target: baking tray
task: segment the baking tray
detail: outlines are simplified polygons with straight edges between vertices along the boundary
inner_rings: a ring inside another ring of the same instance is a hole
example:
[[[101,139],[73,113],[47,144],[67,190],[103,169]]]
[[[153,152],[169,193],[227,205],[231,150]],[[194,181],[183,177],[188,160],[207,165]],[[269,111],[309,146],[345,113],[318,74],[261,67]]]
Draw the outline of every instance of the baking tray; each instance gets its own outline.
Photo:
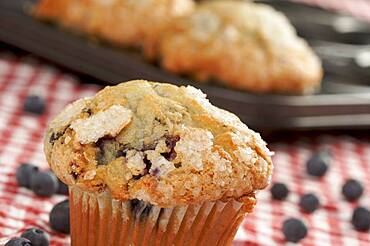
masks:
[[[280,95],[259,95],[230,89],[214,84],[203,84],[184,77],[168,73],[156,65],[144,61],[141,57],[139,51],[120,48],[99,42],[95,42],[85,37],[74,34],[49,24],[36,20],[28,14],[27,10],[34,1],[28,0],[0,0],[0,42],[22,49],[59,65],[73,72],[110,84],[115,84],[125,80],[141,78],[156,81],[169,82],[179,85],[191,84],[203,90],[208,96],[212,103],[235,113],[247,124],[253,128],[262,130],[323,129],[370,129],[370,87],[368,83],[369,77],[355,70],[343,69],[336,71],[338,67],[335,63],[326,61],[331,61],[331,56],[323,62],[326,72],[322,90],[318,94],[302,96]],[[332,45],[335,40],[322,40],[314,38],[310,42],[318,46],[323,45]],[[285,3],[288,17],[291,4],[286,2],[278,6],[283,9]],[[307,7],[311,11],[317,11],[320,15],[325,15],[323,10]],[[296,20],[295,24],[299,32],[303,32]],[[301,26],[313,27],[304,22]],[[335,14],[327,13],[329,17]],[[278,1],[271,1],[276,5]]]

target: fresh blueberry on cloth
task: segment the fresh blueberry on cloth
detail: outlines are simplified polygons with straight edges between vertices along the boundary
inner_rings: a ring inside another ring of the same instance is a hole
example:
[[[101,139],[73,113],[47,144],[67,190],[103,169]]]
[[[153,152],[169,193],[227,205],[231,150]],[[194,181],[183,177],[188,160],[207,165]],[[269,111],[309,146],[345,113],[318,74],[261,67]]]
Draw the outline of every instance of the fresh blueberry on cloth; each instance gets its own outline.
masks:
[[[320,177],[324,176],[328,169],[330,164],[331,158],[330,153],[326,151],[320,151],[312,156],[307,162],[306,165],[306,170],[308,174],[313,176]]]
[[[26,113],[27,112],[39,115],[43,114],[46,108],[46,105],[44,99],[36,95],[29,95],[25,100],[23,105],[23,109]]]
[[[51,211],[49,217],[49,221],[50,225],[54,230],[59,232],[68,234],[70,231],[70,223],[69,204],[69,200],[67,199],[55,205]]]
[[[27,163],[23,163],[17,168],[16,173],[16,179],[19,186],[23,187],[30,188],[30,183],[31,177],[33,174],[38,172],[38,167],[34,165]]]
[[[317,209],[319,207],[320,203],[318,197],[315,195],[310,193],[304,195],[300,198],[299,205],[303,211],[307,213],[311,213]]]
[[[370,228],[370,212],[367,208],[363,207],[357,207],[354,211],[352,216],[352,220],[351,221],[356,230],[361,231],[368,231]]]
[[[10,239],[5,245],[6,246],[32,246],[31,242],[28,239],[20,237],[14,237]]]
[[[49,235],[42,230],[37,228],[31,228],[29,229],[28,229],[22,233],[21,237],[28,239],[31,242],[32,246],[49,246]]]
[[[290,242],[294,242],[296,243],[303,239],[305,237],[306,237],[308,231],[306,226],[301,220],[294,218],[289,218],[283,222],[283,233],[285,237],[286,240]]]
[[[49,197],[56,193],[58,188],[58,181],[54,174],[48,171],[43,171],[45,172],[38,172],[32,175],[30,185],[31,189],[36,195],[45,197]]]
[[[363,193],[364,190],[362,185],[359,181],[352,179],[350,179],[346,181],[342,188],[342,193],[346,199],[346,200],[350,201],[354,201],[359,199]]]
[[[275,200],[285,200],[289,193],[289,191],[286,185],[282,183],[274,183],[270,191],[271,193],[272,198]]]

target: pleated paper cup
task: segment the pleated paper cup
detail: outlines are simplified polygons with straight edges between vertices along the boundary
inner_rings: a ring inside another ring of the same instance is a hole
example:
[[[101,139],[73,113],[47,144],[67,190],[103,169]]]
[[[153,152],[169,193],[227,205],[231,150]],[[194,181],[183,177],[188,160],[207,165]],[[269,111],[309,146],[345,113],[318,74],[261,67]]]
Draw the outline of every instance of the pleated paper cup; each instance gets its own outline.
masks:
[[[70,200],[71,240],[72,246],[85,246],[130,245],[134,246],[159,245],[223,245],[231,245],[232,241],[239,226],[247,212],[251,209],[249,205],[233,200],[225,202],[219,201],[207,201],[196,205],[178,206],[167,208],[161,208],[138,200],[122,201],[112,199],[111,195],[107,192],[96,194],[84,191],[76,187],[70,187]]]

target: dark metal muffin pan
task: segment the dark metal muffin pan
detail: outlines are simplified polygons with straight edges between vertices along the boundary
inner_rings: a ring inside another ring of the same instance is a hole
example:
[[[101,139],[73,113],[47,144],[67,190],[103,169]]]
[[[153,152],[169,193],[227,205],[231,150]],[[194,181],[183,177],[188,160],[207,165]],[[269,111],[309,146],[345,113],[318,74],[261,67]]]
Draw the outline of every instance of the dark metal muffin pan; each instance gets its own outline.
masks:
[[[253,128],[264,130],[319,129],[370,129],[370,69],[367,65],[367,53],[370,49],[370,25],[351,17],[331,13],[318,8],[309,7],[291,3],[286,1],[266,1],[287,14],[297,29],[299,34],[305,37],[315,49],[323,61],[326,74],[321,91],[313,95],[298,96],[269,94],[264,96],[230,89],[220,86],[216,83],[202,84],[188,78],[168,73],[156,65],[146,62],[140,55],[140,51],[129,49],[123,49],[102,43],[94,42],[89,39],[32,18],[27,12],[33,1],[29,0],[0,0],[0,42],[19,48],[55,63],[73,72],[110,84],[114,84],[125,80],[141,78],[156,81],[170,82],[179,85],[190,84],[202,89],[208,96],[212,103],[235,113],[246,123]],[[354,26],[352,32],[339,32],[333,25],[335,18],[346,18]],[[363,51],[362,60],[356,56]]]

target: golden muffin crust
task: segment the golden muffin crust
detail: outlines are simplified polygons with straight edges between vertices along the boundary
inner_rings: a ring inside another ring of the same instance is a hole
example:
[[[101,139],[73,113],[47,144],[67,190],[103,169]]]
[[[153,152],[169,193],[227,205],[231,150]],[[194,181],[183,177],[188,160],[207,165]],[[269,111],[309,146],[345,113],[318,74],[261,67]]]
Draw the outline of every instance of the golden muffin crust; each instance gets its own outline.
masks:
[[[148,57],[153,57],[156,52],[158,38],[163,28],[171,22],[173,18],[186,14],[192,10],[194,5],[193,0],[40,0],[35,7],[34,12],[36,17],[44,19],[53,20],[68,28],[94,35],[120,45],[138,46],[143,48]]]
[[[76,185],[85,190],[93,192],[102,192],[108,190],[114,198],[122,200],[137,199],[162,207],[190,204],[206,201],[234,199],[250,202],[256,191],[265,188],[269,181],[272,170],[271,154],[260,135],[249,129],[233,114],[211,105],[205,95],[199,90],[191,86],[179,87],[173,85],[136,80],[103,89],[93,97],[81,99],[69,105],[51,121],[45,139],[45,154],[52,169],[61,180],[69,185]]]
[[[191,15],[177,18],[166,30],[161,39],[161,52],[162,65],[168,70],[175,73],[190,74],[201,80],[216,79],[228,86],[248,91],[261,92],[306,93],[312,92],[319,87],[323,74],[320,61],[305,41],[297,36],[296,32],[285,16],[267,5],[251,3],[244,1],[220,1],[205,2],[198,5]]]

